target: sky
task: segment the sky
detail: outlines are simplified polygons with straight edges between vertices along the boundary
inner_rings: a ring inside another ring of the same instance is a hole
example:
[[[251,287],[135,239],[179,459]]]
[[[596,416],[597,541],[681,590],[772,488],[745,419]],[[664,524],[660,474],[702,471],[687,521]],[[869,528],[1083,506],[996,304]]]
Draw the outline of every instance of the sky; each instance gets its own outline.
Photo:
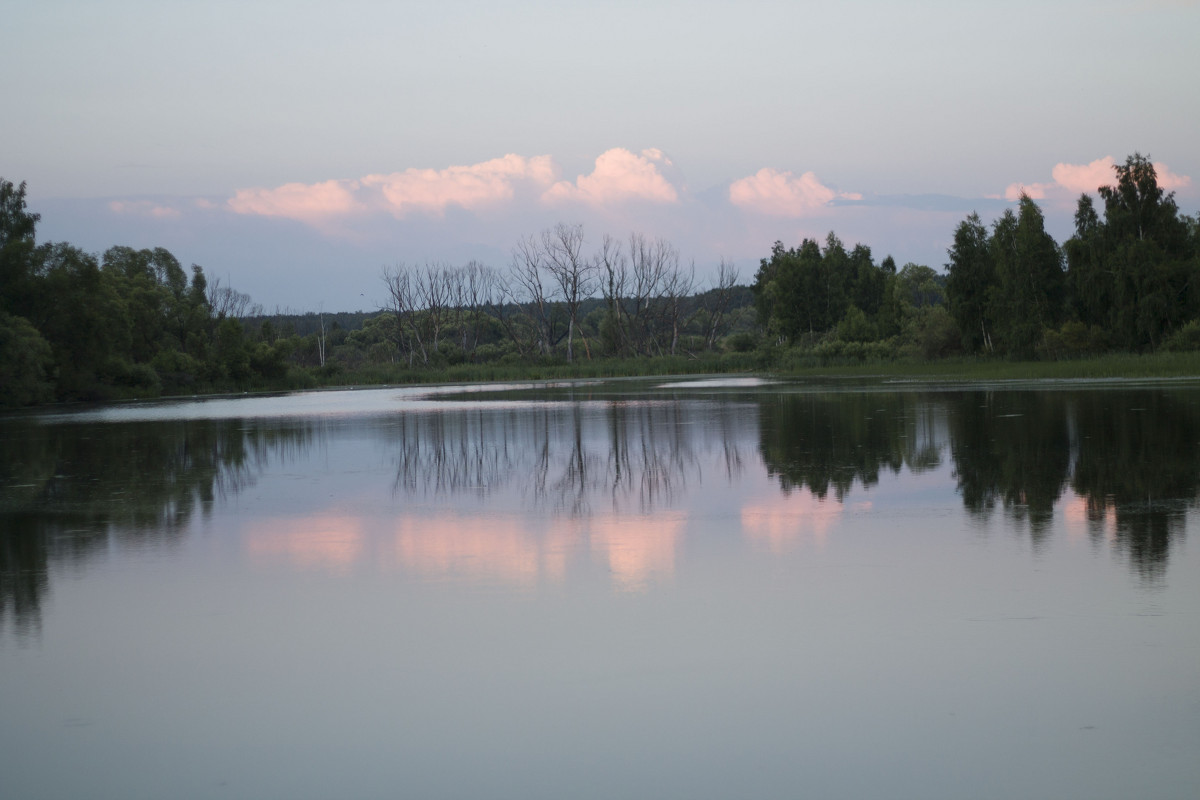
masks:
[[[1200,0],[809,2],[401,2],[182,2],[15,0],[4,9],[5,68],[1,72],[0,177],[27,185],[28,208],[41,214],[38,241],[67,241],[97,254],[111,246],[164,247],[272,311],[371,310],[383,302],[382,268],[402,264],[481,262],[506,269],[517,241],[561,222],[584,224],[587,248],[634,232],[671,241],[704,286],[725,258],[748,283],[776,240],[790,246],[834,232],[847,244],[866,243],[875,256],[943,268],[955,227],[972,211],[991,222],[1025,191],[1038,201],[1057,240],[1069,237],[1078,195],[1114,181],[1112,166],[1135,152],[1150,156],[1184,213],[1200,209],[1200,92]]]

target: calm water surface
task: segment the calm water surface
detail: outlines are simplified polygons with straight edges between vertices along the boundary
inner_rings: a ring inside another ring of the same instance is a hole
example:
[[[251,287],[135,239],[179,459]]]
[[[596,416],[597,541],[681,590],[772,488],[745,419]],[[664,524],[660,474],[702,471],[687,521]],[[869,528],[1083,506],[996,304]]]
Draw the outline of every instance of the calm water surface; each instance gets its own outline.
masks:
[[[1200,464],[1200,383],[947,386],[772,383],[742,379],[356,391],[122,406],[84,412],[0,418],[0,796],[18,798],[1194,798],[1200,795],[1200,550],[1196,538]]]

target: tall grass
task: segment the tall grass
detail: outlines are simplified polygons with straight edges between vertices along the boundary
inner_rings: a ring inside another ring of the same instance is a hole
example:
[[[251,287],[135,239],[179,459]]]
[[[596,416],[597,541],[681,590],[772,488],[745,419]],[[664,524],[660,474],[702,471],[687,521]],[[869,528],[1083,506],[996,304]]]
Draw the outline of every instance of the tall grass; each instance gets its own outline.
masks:
[[[351,370],[332,368],[290,372],[284,388],[294,389],[354,385],[364,386],[470,382],[497,382],[703,374],[754,373],[788,377],[852,377],[948,381],[1200,377],[1200,353],[1115,354],[1075,360],[1017,362],[1000,359],[963,357],[931,361],[907,360],[882,360],[862,362],[824,363],[807,352],[780,349],[733,353],[705,353],[693,356],[580,360],[571,363],[549,360],[532,363],[459,364],[440,368],[411,368],[398,364],[367,365]]]
[[[777,370],[776,374],[791,376],[877,376],[881,377],[944,380],[1024,380],[1117,379],[1200,377],[1200,352],[1161,352],[1149,354],[1116,353],[1080,359],[1048,361],[1015,361],[996,359],[964,357],[929,361],[883,361],[871,363],[819,365],[794,361]]]

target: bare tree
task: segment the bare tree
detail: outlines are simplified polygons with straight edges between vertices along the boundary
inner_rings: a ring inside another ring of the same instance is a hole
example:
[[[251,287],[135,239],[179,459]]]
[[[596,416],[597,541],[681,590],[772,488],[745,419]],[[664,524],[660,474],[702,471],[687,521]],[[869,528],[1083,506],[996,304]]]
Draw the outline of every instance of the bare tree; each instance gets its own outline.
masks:
[[[685,302],[695,291],[694,263],[686,272],[680,268],[677,259],[663,283],[663,291],[661,296],[665,333],[669,331],[670,339],[669,354],[676,355],[681,329],[685,324]]]
[[[725,319],[733,299],[733,290],[737,283],[740,273],[733,263],[722,258],[719,265],[716,283],[706,296],[706,309],[709,313],[706,329],[705,342],[708,350],[714,349],[725,323]]]
[[[600,291],[605,302],[607,313],[607,326],[610,350],[615,354],[623,354],[629,347],[628,327],[624,305],[628,289],[629,274],[628,263],[619,241],[606,234],[600,249],[594,256],[594,270],[599,276]]]
[[[387,287],[388,295],[388,312],[395,316],[395,332],[397,349],[403,358],[412,367],[416,355],[419,351],[423,363],[428,363],[428,357],[421,335],[421,330],[416,318],[420,301],[419,297],[420,293],[414,278],[414,270],[402,261],[394,266],[383,268],[381,278]]]
[[[553,321],[551,301],[547,288],[548,273],[545,254],[539,242],[533,236],[519,240],[514,248],[509,273],[513,281],[508,288],[508,297],[513,302],[525,306],[534,323],[537,349],[541,354],[549,354],[553,343]]]
[[[319,366],[324,368],[326,359],[326,348],[327,334],[323,311],[323,303],[318,311],[319,325],[319,330],[317,335],[317,339]]]
[[[222,286],[219,276],[206,288],[206,298],[213,312],[214,316],[220,319],[228,317],[237,319],[246,316],[247,309],[251,303],[251,298],[249,294],[239,292],[228,286]]]
[[[469,324],[462,324],[462,345],[464,353],[472,352],[477,348],[480,332],[487,309],[495,304],[497,291],[497,278],[494,270],[476,261],[470,261],[462,270],[463,301],[469,316]]]
[[[629,324],[635,347],[641,354],[650,355],[657,349],[661,353],[661,331],[667,317],[664,297],[669,277],[679,270],[679,254],[672,244],[662,239],[647,240],[643,234],[633,233],[630,237],[630,252],[631,270]]]
[[[575,333],[579,326],[578,315],[581,302],[593,292],[594,263],[583,255],[584,232],[582,224],[569,225],[560,223],[553,228],[542,232],[541,245],[543,261],[558,289],[559,296],[565,304],[568,318],[567,347],[567,361],[573,361],[573,341]],[[591,358],[589,345],[580,332],[587,357]]]
[[[445,324],[453,293],[451,276],[452,268],[445,264],[427,262],[423,270],[418,271],[416,277],[419,298],[422,305],[423,319],[427,332],[427,338],[431,340],[430,350],[437,353],[441,331]]]

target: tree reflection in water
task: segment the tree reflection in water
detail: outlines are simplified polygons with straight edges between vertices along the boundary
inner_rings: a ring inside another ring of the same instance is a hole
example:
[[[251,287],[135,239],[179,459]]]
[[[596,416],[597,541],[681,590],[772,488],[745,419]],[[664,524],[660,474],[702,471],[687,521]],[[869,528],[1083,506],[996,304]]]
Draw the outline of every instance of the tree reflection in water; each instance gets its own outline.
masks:
[[[1034,548],[1044,546],[1056,508],[1068,487],[1085,503],[1092,537],[1102,538],[1106,519],[1113,519],[1115,544],[1142,578],[1153,582],[1164,575],[1172,541],[1184,535],[1187,510],[1195,507],[1200,485],[1200,411],[1194,391],[1092,389],[1071,391],[975,391],[928,393],[844,393],[780,394],[762,402],[760,448],[768,470],[785,492],[806,487],[819,499],[832,492],[840,504],[855,484],[871,488],[885,469],[897,474],[903,466],[915,473],[936,467],[948,445],[957,487],[968,513],[987,520],[999,506],[1015,527],[1028,529]]]
[[[749,392],[715,399],[631,392],[610,397],[494,404],[359,419],[350,423],[380,440],[395,468],[393,494],[456,500],[472,496],[485,505],[513,495],[535,513],[591,522],[613,565],[626,556],[631,577],[640,574],[625,540],[656,513],[685,510],[708,481],[737,482],[753,460],[748,449],[755,440],[767,472],[785,493],[806,487],[819,502],[843,503],[856,486],[872,488],[884,473],[935,471],[949,454],[957,490],[969,515],[986,521],[1000,508],[1011,525],[1028,531],[1035,547],[1043,547],[1057,509],[1079,501],[1092,538],[1109,537],[1143,581],[1162,579],[1173,542],[1182,536],[1200,486],[1200,409],[1194,389],[1094,389],[1045,391]],[[37,631],[51,564],[81,563],[113,544],[170,545],[219,498],[241,492],[270,464],[302,459],[329,434],[317,417],[304,421],[222,419],[88,424],[0,420],[0,627],[11,618],[18,635]],[[645,564],[663,572],[675,540],[673,532],[645,554]]]
[[[207,514],[216,498],[235,494],[254,484],[257,475],[270,463],[298,455],[312,442],[311,425],[244,425],[241,420],[204,420],[119,424],[40,424],[9,421],[0,428],[0,627],[10,615],[20,636],[40,627],[40,611],[48,586],[49,563],[80,564],[114,544],[169,546],[178,541],[196,514]]]
[[[938,404],[913,393],[808,393],[775,395],[761,403],[760,450],[771,476],[777,477],[785,492],[807,487],[815,497],[825,499],[832,487],[836,499],[841,503],[856,482],[865,488],[877,484],[882,469],[897,475],[904,466],[915,474],[939,467],[945,437]]]
[[[1035,548],[1040,546],[1049,532],[1055,505],[1065,488],[1072,458],[1069,433],[1068,411],[1062,394],[1042,392],[980,392],[958,393],[948,398],[952,451],[958,488],[968,512],[986,518],[999,502],[1019,527],[1027,525]]]
[[[1076,422],[1074,448],[1077,455],[1071,480],[1071,488],[1086,501],[1093,536],[1101,537],[1102,521],[1110,511],[1115,517],[1115,543],[1146,580],[1160,580],[1166,568],[1171,542],[1184,534],[1187,509],[1195,507],[1200,485],[1200,411],[1194,393],[1159,391],[1085,394],[1072,395],[1071,406]]]
[[[519,491],[527,507],[580,518],[599,508],[618,513],[647,513],[670,505],[685,496],[690,484],[702,480],[709,453],[716,448],[724,480],[733,481],[741,472],[745,458],[739,444],[753,431],[753,406],[670,401],[618,401],[560,404],[533,404],[525,409],[481,410],[467,414],[405,415],[390,431],[396,466],[395,490],[404,494],[429,497],[468,494],[483,497],[502,489]]]

